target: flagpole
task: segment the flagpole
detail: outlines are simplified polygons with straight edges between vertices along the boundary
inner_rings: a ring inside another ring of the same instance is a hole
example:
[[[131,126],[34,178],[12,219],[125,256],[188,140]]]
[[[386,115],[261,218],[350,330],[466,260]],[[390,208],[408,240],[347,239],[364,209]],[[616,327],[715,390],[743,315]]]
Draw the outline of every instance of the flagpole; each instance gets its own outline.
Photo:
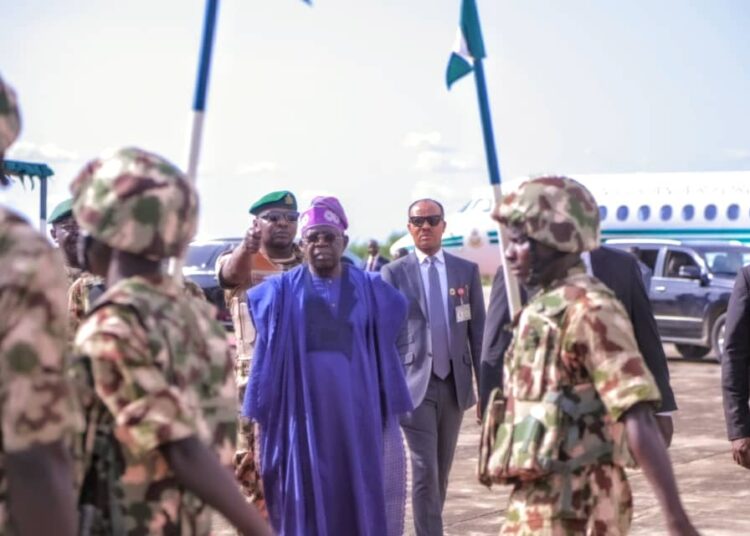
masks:
[[[498,206],[502,199],[501,178],[491,119],[482,60],[481,58],[475,58],[473,63],[474,77],[476,85],[487,162],[495,205]],[[499,225],[498,239],[501,261],[510,315],[511,320],[521,308],[521,301],[518,283],[509,269],[505,256],[505,252],[508,242],[505,226]]]
[[[219,0],[207,0],[206,5],[197,76],[193,105],[192,124],[189,147],[188,165],[186,175],[189,182],[194,186],[197,181],[197,172],[199,161],[203,130],[206,101],[208,89],[216,23]],[[176,282],[182,283],[182,275],[183,257],[176,257],[171,260],[169,271]]]

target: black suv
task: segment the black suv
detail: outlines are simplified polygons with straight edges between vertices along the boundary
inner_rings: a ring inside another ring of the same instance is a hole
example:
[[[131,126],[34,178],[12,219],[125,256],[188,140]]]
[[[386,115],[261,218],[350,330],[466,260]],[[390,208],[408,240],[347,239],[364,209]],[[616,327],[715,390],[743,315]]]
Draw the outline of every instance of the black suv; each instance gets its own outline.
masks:
[[[228,238],[193,242],[188,247],[182,274],[200,286],[209,302],[217,307],[217,319],[228,329],[232,329],[231,315],[225,303],[223,290],[219,286],[215,271],[216,260],[224,252],[232,249],[241,242],[243,238]]]
[[[653,272],[649,294],[662,342],[674,343],[681,356],[689,358],[702,358],[712,350],[719,360],[723,357],[725,321],[727,306],[737,272],[745,265],[750,263],[750,248],[734,242],[631,239],[607,240],[606,245],[631,251]]]

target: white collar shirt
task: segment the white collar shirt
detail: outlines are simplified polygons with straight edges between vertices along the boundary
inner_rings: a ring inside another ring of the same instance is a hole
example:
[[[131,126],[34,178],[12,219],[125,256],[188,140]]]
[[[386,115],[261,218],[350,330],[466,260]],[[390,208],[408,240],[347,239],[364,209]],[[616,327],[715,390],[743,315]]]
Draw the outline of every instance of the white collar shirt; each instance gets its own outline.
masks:
[[[585,251],[581,253],[581,258],[585,266],[586,272],[589,276],[593,276],[593,272],[591,262],[591,258],[590,253],[589,251]]]
[[[441,288],[440,293],[443,299],[443,307],[445,314],[446,322],[446,326],[450,326],[450,318],[448,312],[448,290],[447,273],[444,252],[442,248],[432,256],[436,258],[435,265],[437,270]],[[419,265],[421,278],[426,298],[428,301],[427,305],[429,306],[430,286],[429,278],[430,256],[416,248],[414,249]]]

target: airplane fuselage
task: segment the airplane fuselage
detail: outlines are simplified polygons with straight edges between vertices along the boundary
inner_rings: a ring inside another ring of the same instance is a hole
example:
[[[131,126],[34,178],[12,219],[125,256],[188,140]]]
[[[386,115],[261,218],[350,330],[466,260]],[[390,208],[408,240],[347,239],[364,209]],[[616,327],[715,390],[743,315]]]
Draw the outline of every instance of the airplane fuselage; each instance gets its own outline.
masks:
[[[734,240],[750,244],[750,171],[723,172],[647,173],[620,174],[570,175],[591,190],[599,205],[603,240],[615,238],[641,238],[695,240]],[[448,226],[443,239],[443,247],[448,251],[478,264],[483,275],[493,275],[500,263],[500,252],[498,244],[498,225],[489,218],[493,203],[488,191],[487,197],[471,199],[459,212],[446,215]],[[399,247],[414,248],[411,238],[408,234],[393,245],[392,251]],[[517,179],[503,184],[503,192],[509,192],[526,179]]]

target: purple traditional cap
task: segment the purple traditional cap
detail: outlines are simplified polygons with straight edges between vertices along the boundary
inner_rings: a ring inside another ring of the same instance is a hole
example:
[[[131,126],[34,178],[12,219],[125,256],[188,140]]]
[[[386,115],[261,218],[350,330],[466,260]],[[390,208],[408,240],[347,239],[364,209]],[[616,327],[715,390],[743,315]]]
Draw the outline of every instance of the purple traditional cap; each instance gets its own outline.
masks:
[[[300,219],[301,232],[304,234],[306,230],[312,227],[320,225],[327,225],[335,227],[339,229],[343,232],[348,228],[348,221],[343,208],[337,198],[333,197],[319,196],[312,200],[310,208],[303,212]]]

